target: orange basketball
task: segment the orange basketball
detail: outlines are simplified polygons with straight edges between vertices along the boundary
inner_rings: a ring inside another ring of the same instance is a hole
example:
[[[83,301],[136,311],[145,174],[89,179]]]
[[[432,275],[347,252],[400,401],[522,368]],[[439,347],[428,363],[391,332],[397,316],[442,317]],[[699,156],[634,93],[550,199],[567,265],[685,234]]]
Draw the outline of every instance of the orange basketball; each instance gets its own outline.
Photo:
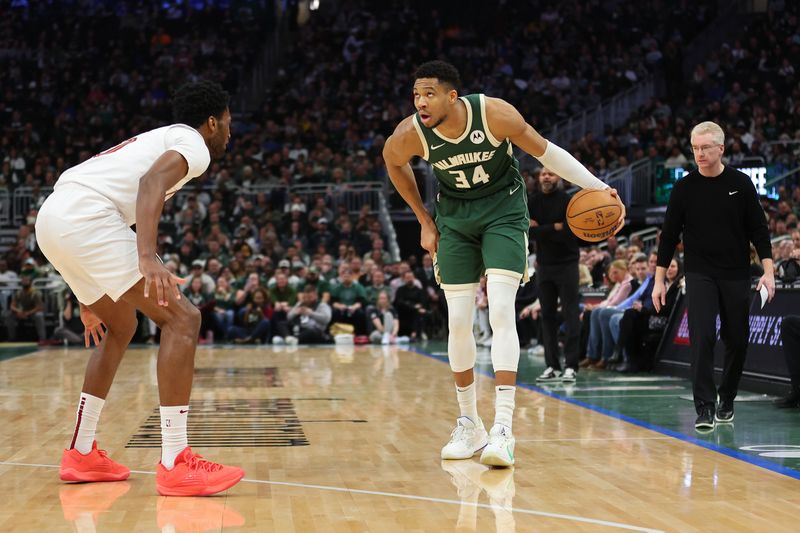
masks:
[[[567,206],[567,223],[574,234],[582,240],[593,242],[603,241],[614,234],[617,228],[617,224],[623,209],[621,201],[610,194],[608,190],[584,189],[574,195]]]

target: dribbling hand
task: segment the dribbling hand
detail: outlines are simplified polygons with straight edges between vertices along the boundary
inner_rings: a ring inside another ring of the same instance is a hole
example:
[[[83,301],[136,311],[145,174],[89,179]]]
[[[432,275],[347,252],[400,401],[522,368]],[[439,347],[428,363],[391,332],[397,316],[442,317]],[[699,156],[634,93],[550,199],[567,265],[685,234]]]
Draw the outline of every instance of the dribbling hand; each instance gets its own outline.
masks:
[[[94,340],[95,346],[99,346],[105,334],[105,325],[88,307],[82,306],[80,317],[85,328],[84,333],[85,345],[88,349],[91,345],[91,341]]]
[[[619,198],[617,190],[613,188],[609,188],[608,191],[612,196],[618,199],[621,207],[621,212],[620,217],[618,220],[617,225],[614,232],[615,235],[623,228],[625,224],[626,210],[625,206],[621,199]]]
[[[167,291],[171,290],[175,292],[176,299],[181,300],[181,293],[178,285],[186,282],[186,280],[173,274],[156,258],[139,261],[139,269],[145,280],[144,293],[145,298],[149,298],[151,285],[155,284],[158,305],[166,307],[168,303]]]

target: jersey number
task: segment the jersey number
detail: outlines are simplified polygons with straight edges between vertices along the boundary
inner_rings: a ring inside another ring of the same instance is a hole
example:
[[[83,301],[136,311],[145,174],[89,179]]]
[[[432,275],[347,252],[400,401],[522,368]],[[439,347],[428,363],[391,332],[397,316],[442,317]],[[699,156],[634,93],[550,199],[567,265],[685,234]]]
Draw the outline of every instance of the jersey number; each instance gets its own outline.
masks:
[[[137,140],[137,137],[133,137],[115,146],[97,154],[93,157],[98,157],[103,155],[107,155],[113,153],[134,142]]]
[[[482,165],[478,165],[474,169],[472,177],[472,184],[471,186],[464,171],[460,170],[449,171],[450,174],[454,176],[454,179],[456,188],[470,188],[474,185],[484,184],[489,182],[490,178],[489,174],[485,172]]]

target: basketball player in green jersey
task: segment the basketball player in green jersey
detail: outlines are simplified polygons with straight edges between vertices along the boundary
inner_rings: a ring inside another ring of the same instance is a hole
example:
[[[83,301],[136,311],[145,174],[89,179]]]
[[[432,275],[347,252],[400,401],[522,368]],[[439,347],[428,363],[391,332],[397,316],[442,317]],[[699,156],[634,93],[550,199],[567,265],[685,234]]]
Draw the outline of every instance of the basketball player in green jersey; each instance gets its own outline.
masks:
[[[441,451],[442,459],[469,459],[482,448],[481,463],[507,467],[514,464],[514,438],[512,434],[512,420],[519,347],[515,323],[514,301],[520,282],[527,282],[528,218],[526,189],[512,150],[512,143],[535,157],[546,167],[582,188],[607,189],[606,185],[595,177],[572,156],[537,133],[513,106],[502,100],[477,94],[458,97],[459,74],[455,67],[442,61],[431,61],[420,66],[415,75],[413,94],[417,113],[404,119],[386,141],[383,153],[390,179],[416,215],[421,225],[421,246],[437,259],[441,285],[445,292],[449,315],[448,357],[454,375],[461,414],[448,442]],[[495,422],[488,435],[477,412],[473,369],[476,355],[476,345],[472,330],[476,291],[480,276],[486,272],[490,320],[493,333],[491,354],[496,380]],[[432,164],[440,188],[434,219],[423,205],[409,161],[418,155]],[[624,208],[617,231],[623,226]]]

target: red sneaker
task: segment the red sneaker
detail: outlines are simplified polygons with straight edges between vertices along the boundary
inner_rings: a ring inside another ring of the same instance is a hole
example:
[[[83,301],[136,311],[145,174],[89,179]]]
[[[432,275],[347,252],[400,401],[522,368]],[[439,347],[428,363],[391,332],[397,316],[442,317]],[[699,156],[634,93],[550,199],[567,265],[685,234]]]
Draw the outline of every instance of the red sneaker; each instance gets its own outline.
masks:
[[[92,450],[86,455],[81,454],[77,449],[64,450],[60,466],[60,479],[64,481],[84,482],[121,481],[127,479],[131,471],[126,467],[113,461],[108,456],[105,450],[98,450],[96,440],[92,445]]]
[[[223,465],[206,460],[187,447],[176,457],[173,469],[167,470],[160,462],[157,467],[156,480],[158,493],[163,496],[207,496],[226,490],[240,481],[244,476],[244,472],[241,468]]]

